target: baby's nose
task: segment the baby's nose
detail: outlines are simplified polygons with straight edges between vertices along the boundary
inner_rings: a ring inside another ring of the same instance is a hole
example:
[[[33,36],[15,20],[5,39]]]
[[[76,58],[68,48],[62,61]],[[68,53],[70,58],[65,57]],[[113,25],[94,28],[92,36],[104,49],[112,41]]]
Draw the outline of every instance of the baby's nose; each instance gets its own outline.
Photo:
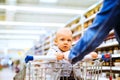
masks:
[[[64,41],[64,44],[68,44],[68,41]]]

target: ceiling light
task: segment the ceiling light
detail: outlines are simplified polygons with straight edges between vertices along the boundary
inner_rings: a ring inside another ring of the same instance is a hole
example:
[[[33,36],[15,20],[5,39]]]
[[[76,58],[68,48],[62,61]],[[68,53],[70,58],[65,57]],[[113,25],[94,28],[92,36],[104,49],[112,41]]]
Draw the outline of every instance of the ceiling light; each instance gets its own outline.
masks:
[[[17,26],[15,25],[20,26],[37,26],[46,27],[47,26],[52,27],[56,26],[57,27],[65,26],[65,24],[61,23],[37,23],[33,22],[35,23],[31,22],[16,22],[10,21],[12,22],[8,21],[0,21],[0,25],[10,25]]]
[[[56,0],[40,0],[40,2],[49,3],[56,3],[58,1]]]
[[[0,35],[0,39],[15,39],[22,40],[20,39],[24,40],[22,39],[29,40],[39,40],[40,38],[41,37],[37,36],[32,35],[34,36],[30,35]]]
[[[45,34],[48,33],[44,30],[0,30],[0,33],[11,34],[39,34],[37,35],[41,34]]]
[[[71,14],[81,14],[85,11],[77,9],[66,9],[56,8],[52,8],[38,7],[28,7],[20,6],[6,5],[0,5],[0,9],[3,9],[15,11],[24,11],[29,12],[27,11],[32,12],[46,13],[52,13],[57,14],[55,13],[59,14],[57,13],[62,14],[68,14],[66,15]]]

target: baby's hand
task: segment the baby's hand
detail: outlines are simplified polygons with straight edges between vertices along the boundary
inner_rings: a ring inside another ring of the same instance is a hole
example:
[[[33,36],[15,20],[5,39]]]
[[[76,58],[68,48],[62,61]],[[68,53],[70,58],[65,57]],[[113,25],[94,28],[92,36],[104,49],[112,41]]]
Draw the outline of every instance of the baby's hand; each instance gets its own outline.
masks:
[[[70,51],[65,52],[63,53],[64,55],[64,59],[69,60],[68,58]]]
[[[64,59],[64,55],[61,53],[56,53],[57,60],[61,60]]]

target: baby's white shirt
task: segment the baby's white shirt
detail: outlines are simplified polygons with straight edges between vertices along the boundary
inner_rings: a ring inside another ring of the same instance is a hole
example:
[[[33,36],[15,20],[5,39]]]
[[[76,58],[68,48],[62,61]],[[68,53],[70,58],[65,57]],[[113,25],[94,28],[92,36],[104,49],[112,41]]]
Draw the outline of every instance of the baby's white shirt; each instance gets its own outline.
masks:
[[[62,66],[64,70],[62,70],[61,76],[69,76],[71,72],[72,68],[72,64],[66,60],[65,59],[57,61],[65,64],[63,65]],[[48,51],[47,55],[51,55],[49,56],[53,55],[54,57],[56,53],[61,53],[62,55],[63,51],[62,51],[56,46],[52,46]],[[65,71],[68,70],[68,72]]]

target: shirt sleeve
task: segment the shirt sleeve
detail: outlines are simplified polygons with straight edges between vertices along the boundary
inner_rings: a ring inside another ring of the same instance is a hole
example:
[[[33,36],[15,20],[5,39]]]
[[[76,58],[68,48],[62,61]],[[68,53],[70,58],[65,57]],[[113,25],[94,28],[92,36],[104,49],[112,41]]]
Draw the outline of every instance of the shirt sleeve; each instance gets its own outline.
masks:
[[[56,52],[57,52],[54,48],[50,48],[48,51],[47,55],[54,56],[55,56]]]
[[[102,7],[100,11],[96,16],[96,17],[93,22],[91,26],[88,27],[88,28],[83,35],[71,50],[69,55],[69,59],[73,64],[83,59],[83,57],[92,51],[101,44],[106,37],[113,28],[115,26],[112,24],[116,24],[115,20],[117,16],[115,13],[117,13],[118,10],[120,12],[118,8],[118,4],[119,5],[118,2],[119,1],[120,4],[120,1],[120,0],[110,0],[105,0],[103,3]]]

